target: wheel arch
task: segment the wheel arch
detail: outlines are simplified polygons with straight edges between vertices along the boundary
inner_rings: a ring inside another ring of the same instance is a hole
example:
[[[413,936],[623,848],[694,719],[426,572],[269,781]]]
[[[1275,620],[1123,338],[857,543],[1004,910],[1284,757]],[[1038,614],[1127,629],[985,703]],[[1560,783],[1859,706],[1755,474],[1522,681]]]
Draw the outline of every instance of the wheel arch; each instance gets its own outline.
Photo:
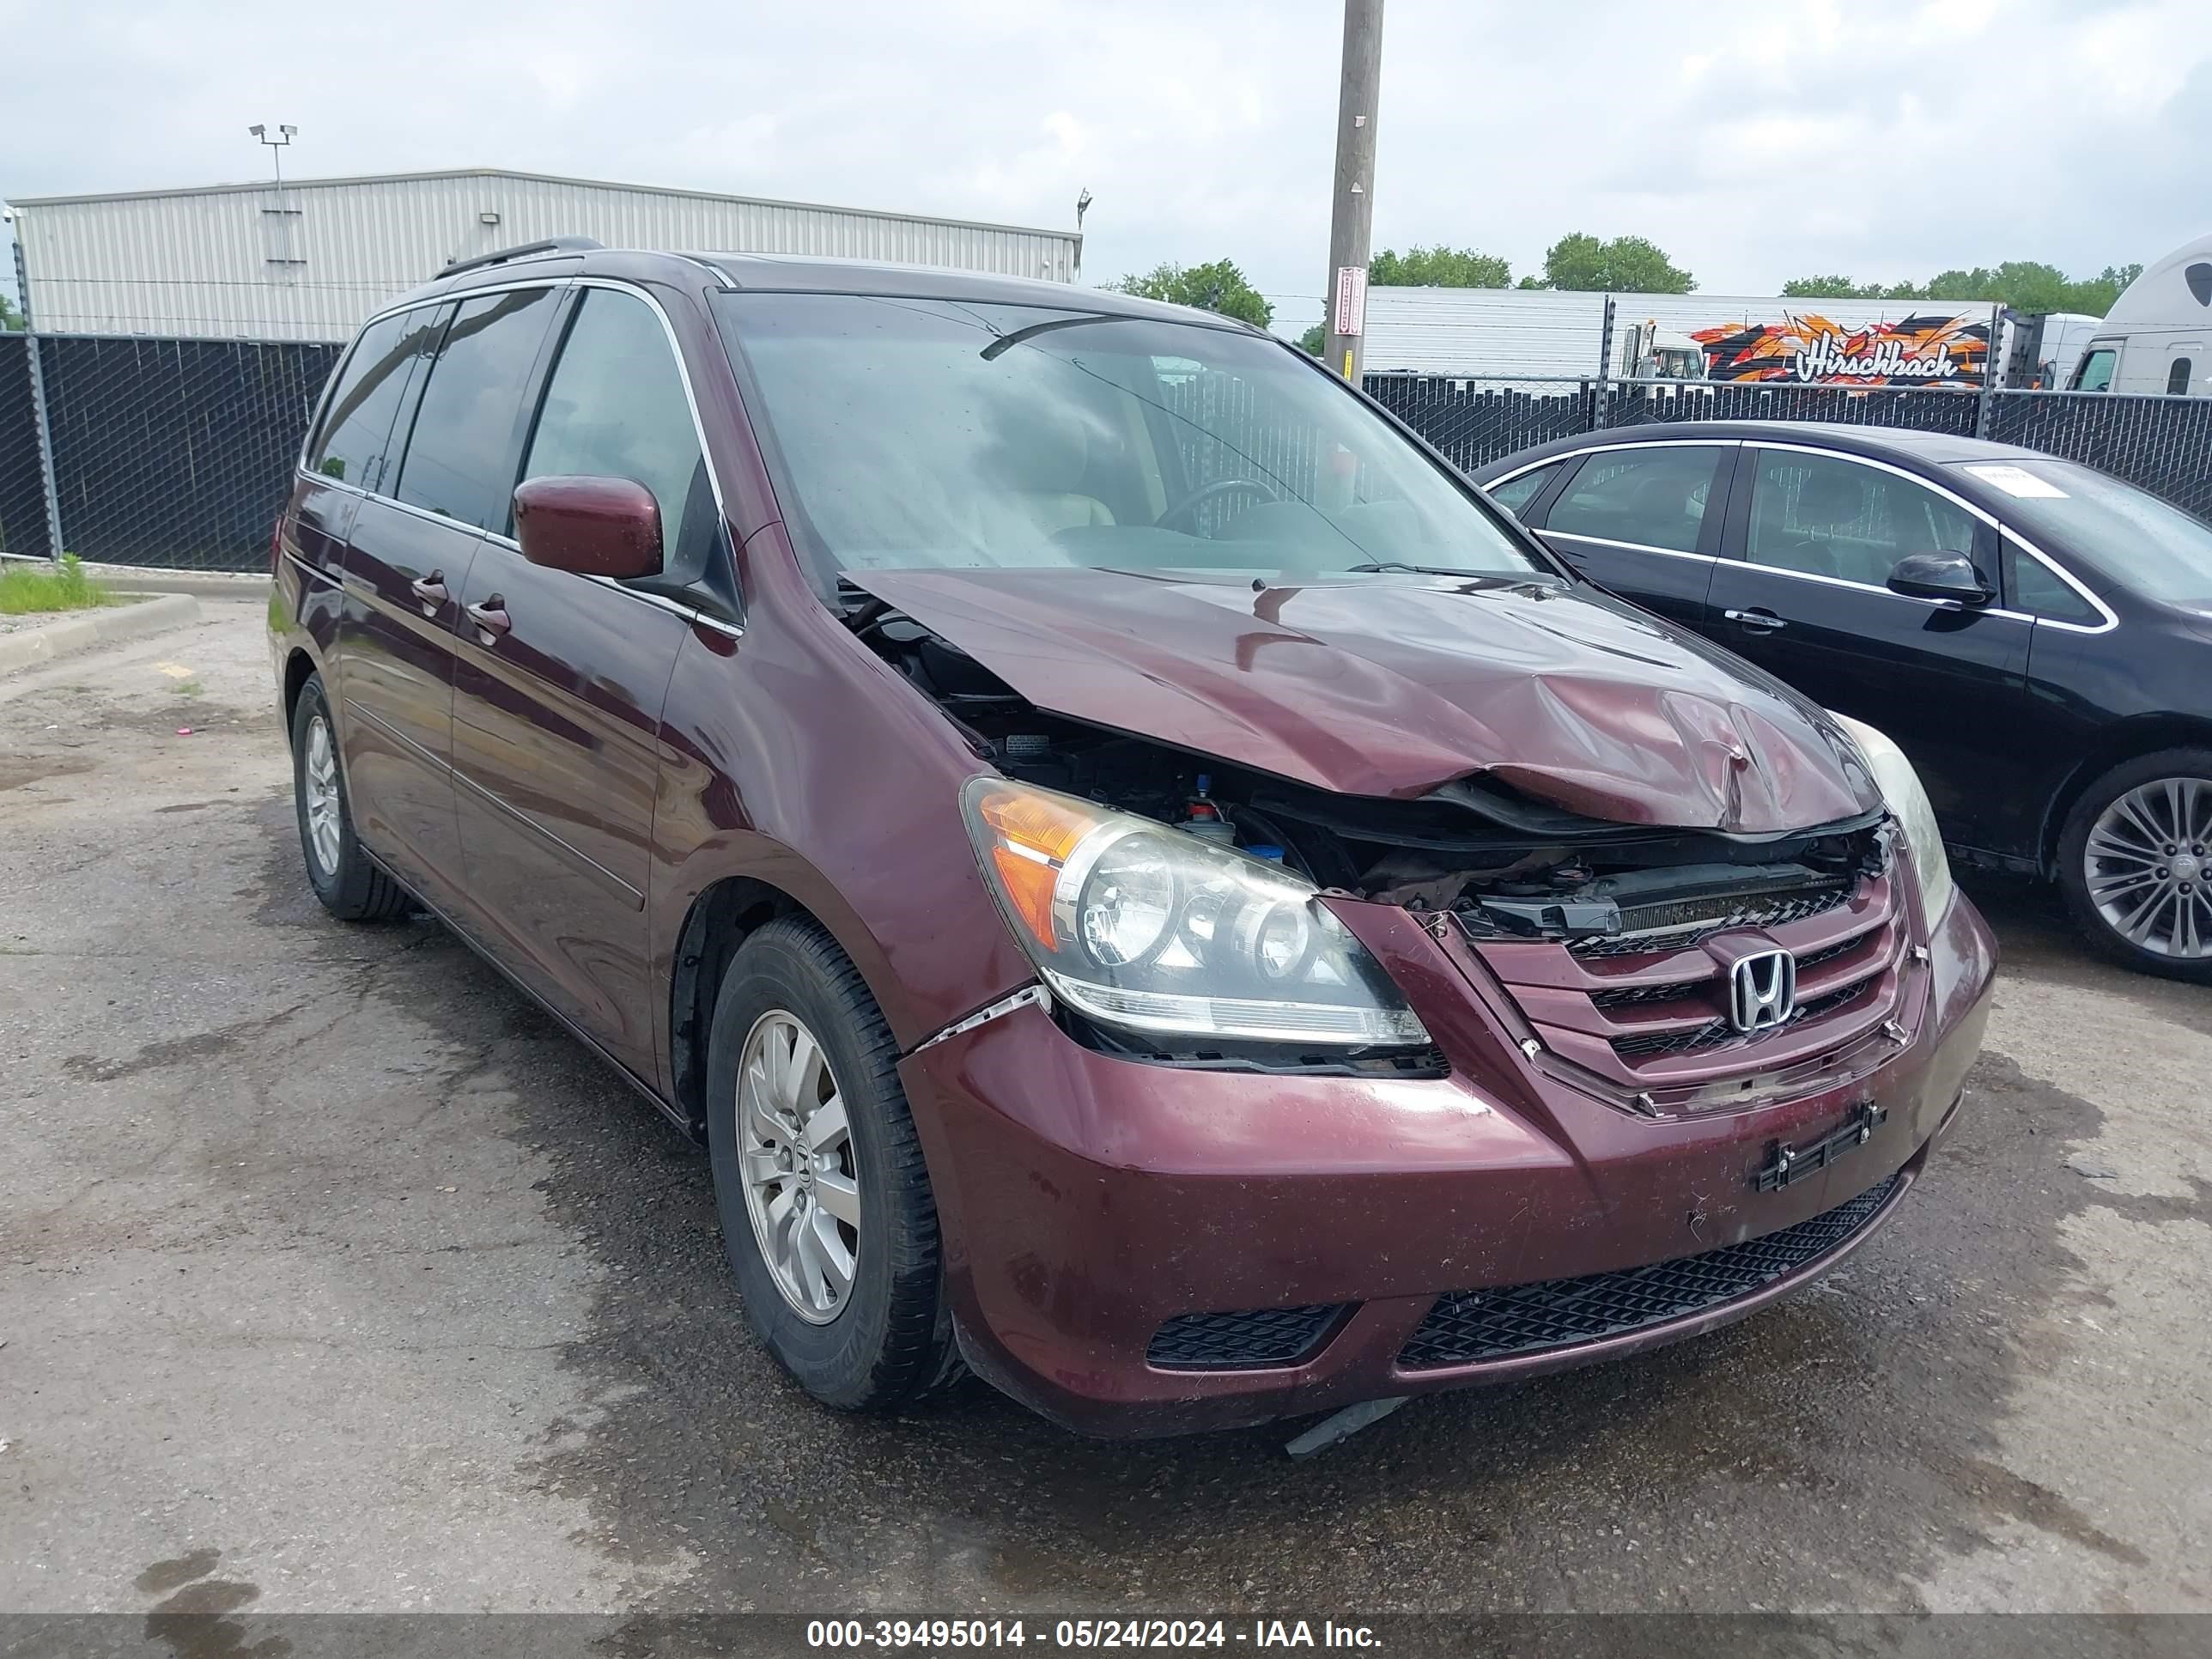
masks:
[[[319,666],[303,647],[295,645],[291,647],[283,665],[282,688],[282,706],[288,738],[296,713],[299,698],[308,678],[319,672]]]
[[[2113,768],[2140,757],[2174,747],[2212,747],[2212,720],[2171,712],[2134,716],[2103,731],[2068,770],[2047,805],[2039,841],[2039,866],[2044,877],[2054,879],[2058,873],[2059,844],[2069,817],[2088,786]]]

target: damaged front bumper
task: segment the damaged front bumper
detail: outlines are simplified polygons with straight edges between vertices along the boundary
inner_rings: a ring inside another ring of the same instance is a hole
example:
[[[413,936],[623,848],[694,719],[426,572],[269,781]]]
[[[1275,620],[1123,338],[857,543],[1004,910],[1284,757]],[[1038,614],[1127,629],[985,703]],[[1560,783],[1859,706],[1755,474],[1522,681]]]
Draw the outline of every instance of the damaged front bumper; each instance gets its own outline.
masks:
[[[1306,1076],[1196,1070],[1110,1056],[1076,1042],[1036,1003],[942,1036],[901,1066],[936,1187],[955,1321],[970,1365],[1008,1394],[1066,1427],[1139,1437],[1237,1425],[1380,1397],[1510,1380],[1676,1340],[1738,1318],[1817,1279],[1893,1215],[1957,1104],[1985,1021],[1995,944],[1971,903],[1958,898],[1897,972],[1898,1025],[1879,1062],[1721,1106],[1702,1097],[1655,1116],[1536,1063],[1510,1024],[1470,983],[1467,963],[1406,912],[1363,905],[1354,922],[1437,1040],[1448,1076]],[[1778,1182],[1771,1169],[1817,1146],[1818,1164]]]

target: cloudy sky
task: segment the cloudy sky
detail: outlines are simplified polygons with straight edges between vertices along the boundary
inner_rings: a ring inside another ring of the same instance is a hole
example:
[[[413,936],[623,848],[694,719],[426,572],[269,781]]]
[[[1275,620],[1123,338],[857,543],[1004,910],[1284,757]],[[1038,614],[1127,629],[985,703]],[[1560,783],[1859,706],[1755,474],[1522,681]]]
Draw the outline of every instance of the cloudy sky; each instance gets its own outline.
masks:
[[[1335,2],[1030,0],[635,0],[628,5],[514,0],[380,0],[374,5],[0,0],[0,196],[181,185],[264,177],[249,122],[298,124],[287,171],[305,177],[481,165],[1062,227],[1081,188],[1092,191],[1085,276],[1097,282],[1161,262],[1236,258],[1291,321],[1320,315],[1341,9]],[[2074,275],[2155,256],[2212,226],[2212,37],[2204,0],[1389,0],[1379,128],[1376,246],[1440,240],[1502,254],[1523,271],[1565,230],[1651,237],[1712,293],[1759,294],[1813,270],[1888,280],[2012,258],[2049,260]]]

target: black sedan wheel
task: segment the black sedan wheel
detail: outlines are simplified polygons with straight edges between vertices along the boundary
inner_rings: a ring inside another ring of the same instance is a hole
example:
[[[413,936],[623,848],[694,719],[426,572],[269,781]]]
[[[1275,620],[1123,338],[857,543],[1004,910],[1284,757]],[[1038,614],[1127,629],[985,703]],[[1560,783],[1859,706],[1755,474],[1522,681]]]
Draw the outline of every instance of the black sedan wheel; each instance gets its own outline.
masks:
[[[2212,750],[2183,748],[2146,756],[2116,767],[2089,786],[2070,812],[2061,842],[2061,879],[2071,912],[2092,940],[2107,955],[2142,972],[2212,983]]]

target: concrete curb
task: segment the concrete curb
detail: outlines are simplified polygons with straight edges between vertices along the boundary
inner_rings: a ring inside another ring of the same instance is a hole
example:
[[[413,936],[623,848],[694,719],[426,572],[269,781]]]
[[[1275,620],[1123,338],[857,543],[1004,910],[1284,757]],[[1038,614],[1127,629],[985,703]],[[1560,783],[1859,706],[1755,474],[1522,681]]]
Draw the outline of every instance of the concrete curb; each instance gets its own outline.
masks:
[[[184,593],[264,602],[270,591],[271,577],[265,570],[246,572],[210,571],[86,562],[85,574],[120,592]]]
[[[179,594],[143,600],[127,605],[70,613],[51,623],[0,635],[0,673],[8,673],[97,647],[127,641],[195,623],[200,617],[197,599]]]

